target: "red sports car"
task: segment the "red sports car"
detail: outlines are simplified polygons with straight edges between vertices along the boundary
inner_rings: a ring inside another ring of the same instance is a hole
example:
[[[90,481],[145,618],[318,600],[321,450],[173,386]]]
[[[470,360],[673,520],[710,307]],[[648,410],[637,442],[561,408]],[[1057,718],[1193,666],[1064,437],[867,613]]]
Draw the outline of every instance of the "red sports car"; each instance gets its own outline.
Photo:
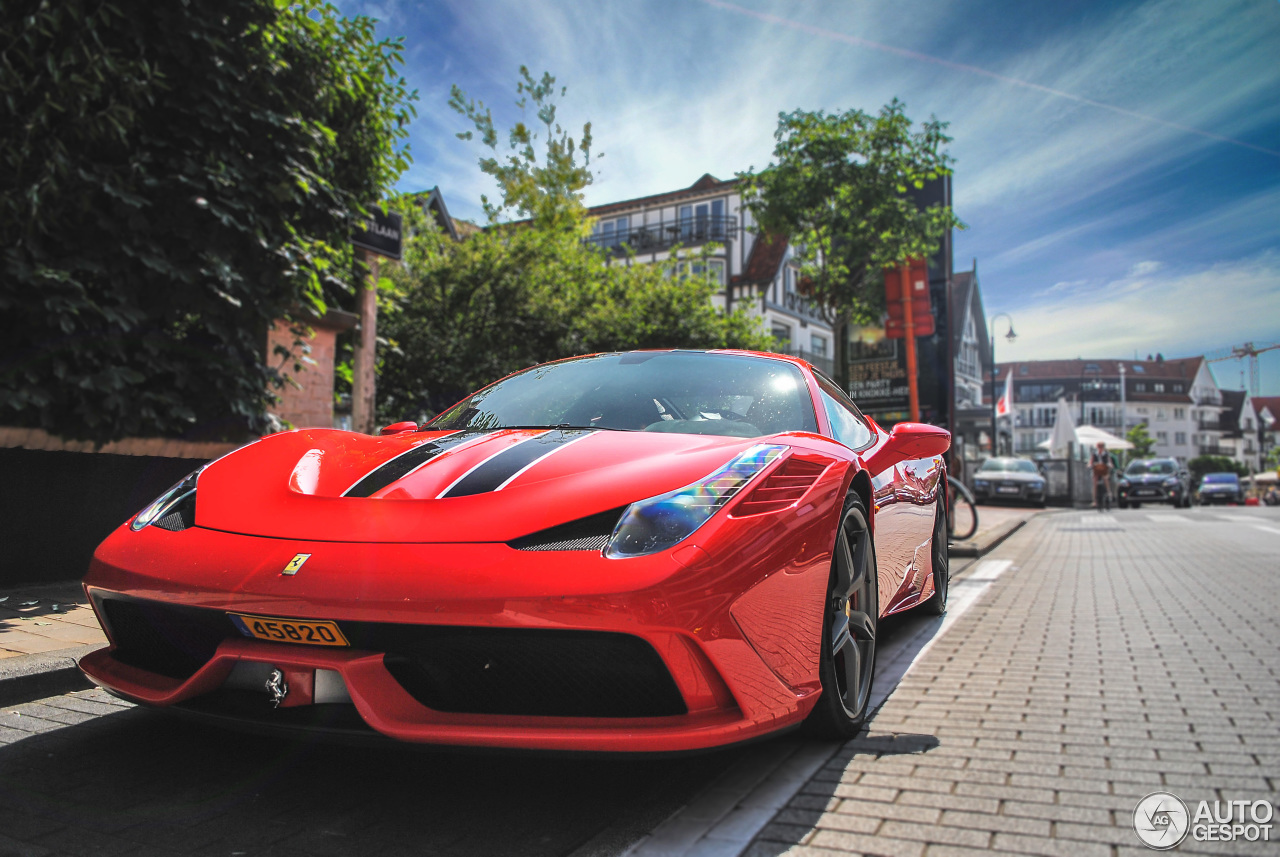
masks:
[[[849,736],[867,715],[879,618],[912,607],[943,611],[949,575],[944,506],[946,430],[904,422],[888,434],[860,412],[836,384],[803,361],[779,355],[724,351],[646,351],[575,358],[527,369],[477,392],[423,427],[397,423],[375,437],[340,430],[304,429],[267,436],[199,469],[109,536],[95,554],[84,585],[111,645],[84,657],[80,666],[91,679],[121,697],[230,723],[446,744],[592,751],[677,751],[739,742],[805,722],[828,736]]]

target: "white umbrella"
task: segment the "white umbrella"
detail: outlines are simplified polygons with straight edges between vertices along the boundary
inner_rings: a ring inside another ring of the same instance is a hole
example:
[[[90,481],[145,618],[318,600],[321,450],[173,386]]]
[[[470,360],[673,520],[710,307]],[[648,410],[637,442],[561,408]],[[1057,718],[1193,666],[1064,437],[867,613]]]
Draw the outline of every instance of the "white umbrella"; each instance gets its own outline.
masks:
[[[1130,450],[1134,448],[1134,444],[1126,440],[1116,436],[1104,430],[1091,426],[1079,426],[1075,432],[1077,441],[1083,447],[1092,448],[1099,442],[1103,443],[1105,448],[1109,450]]]
[[[1065,458],[1068,454],[1068,445],[1072,443],[1078,443],[1076,436],[1077,432],[1070,408],[1064,398],[1059,398],[1056,419],[1052,435],[1048,441],[1039,445],[1043,448],[1049,449],[1052,457],[1057,458]]]

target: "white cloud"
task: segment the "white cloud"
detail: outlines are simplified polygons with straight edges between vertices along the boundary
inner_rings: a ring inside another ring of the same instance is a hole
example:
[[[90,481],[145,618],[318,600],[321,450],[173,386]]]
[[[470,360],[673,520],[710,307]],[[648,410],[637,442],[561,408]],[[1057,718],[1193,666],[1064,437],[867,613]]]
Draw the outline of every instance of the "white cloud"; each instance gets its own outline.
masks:
[[[1053,294],[1012,311],[1020,335],[1016,344],[1002,349],[1001,360],[1063,359],[1081,357],[1123,357],[1160,351],[1167,356],[1203,354],[1248,341],[1280,341],[1280,253],[1270,252],[1254,258],[1157,276],[1151,269],[1142,275],[1126,277],[1090,288],[1085,298],[1073,291]]]

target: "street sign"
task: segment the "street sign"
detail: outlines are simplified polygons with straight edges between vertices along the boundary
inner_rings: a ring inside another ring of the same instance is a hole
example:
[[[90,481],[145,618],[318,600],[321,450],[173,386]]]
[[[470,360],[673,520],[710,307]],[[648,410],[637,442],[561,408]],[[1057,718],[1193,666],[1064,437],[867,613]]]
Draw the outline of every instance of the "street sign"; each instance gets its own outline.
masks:
[[[929,280],[926,262],[922,259],[913,259],[908,266],[908,279],[911,296],[914,335],[918,337],[932,336],[936,330],[930,295]],[[885,268],[886,309],[888,316],[885,328],[885,336],[892,339],[905,338],[905,309],[899,268]]]
[[[358,248],[398,261],[401,257],[402,216],[397,213],[384,211],[380,208],[375,207],[370,209],[370,218],[358,224],[353,231],[352,242]]]

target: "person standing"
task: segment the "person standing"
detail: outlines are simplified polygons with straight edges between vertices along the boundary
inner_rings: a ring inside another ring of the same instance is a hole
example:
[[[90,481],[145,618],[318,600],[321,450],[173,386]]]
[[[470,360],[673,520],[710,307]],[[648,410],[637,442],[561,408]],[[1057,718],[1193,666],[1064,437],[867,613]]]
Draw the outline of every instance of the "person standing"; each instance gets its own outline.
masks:
[[[1104,442],[1098,441],[1090,459],[1090,465],[1093,481],[1094,506],[1100,511],[1109,511],[1111,503],[1110,480],[1114,462],[1106,449]]]

